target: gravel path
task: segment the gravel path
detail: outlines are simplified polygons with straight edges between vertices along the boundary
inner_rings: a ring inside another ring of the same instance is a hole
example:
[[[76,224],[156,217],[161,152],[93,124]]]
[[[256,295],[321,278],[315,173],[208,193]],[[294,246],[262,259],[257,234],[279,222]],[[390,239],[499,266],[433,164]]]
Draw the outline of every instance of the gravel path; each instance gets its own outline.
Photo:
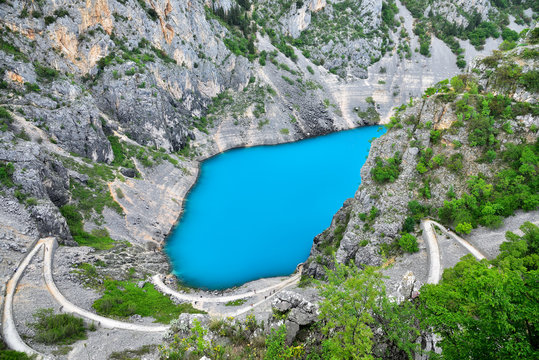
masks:
[[[477,249],[468,242],[453,232],[447,229],[439,223],[429,219],[421,220],[420,226],[423,231],[423,237],[429,249],[429,273],[427,283],[434,284],[439,282],[443,268],[441,262],[441,258],[438,241],[433,227],[436,226],[446,235],[450,238],[456,241],[475,257],[479,260],[486,259],[486,257]]]
[[[16,327],[13,315],[13,298],[17,288],[17,285],[26,268],[35,255],[43,246],[43,240],[39,240],[36,244],[19,265],[12,277],[7,283],[5,297],[2,321],[2,337],[8,347],[17,351],[23,352],[29,355],[36,355],[37,359],[44,359],[46,356],[29,347],[21,338],[16,328]]]

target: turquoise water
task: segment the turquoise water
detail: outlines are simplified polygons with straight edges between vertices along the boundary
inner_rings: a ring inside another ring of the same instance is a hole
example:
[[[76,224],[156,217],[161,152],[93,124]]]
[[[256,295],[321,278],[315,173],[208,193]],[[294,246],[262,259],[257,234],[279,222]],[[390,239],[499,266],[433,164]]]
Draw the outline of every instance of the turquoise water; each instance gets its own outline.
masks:
[[[166,250],[178,278],[190,286],[211,289],[224,289],[263,277],[287,275],[293,272],[298,264],[305,261],[309,255],[314,237],[329,226],[333,216],[347,198],[353,197],[361,181],[360,170],[366,159],[370,146],[369,140],[382,134],[375,125],[332,134],[288,144],[235,149],[218,155],[203,162],[198,180],[189,193],[181,220],[167,240]]]

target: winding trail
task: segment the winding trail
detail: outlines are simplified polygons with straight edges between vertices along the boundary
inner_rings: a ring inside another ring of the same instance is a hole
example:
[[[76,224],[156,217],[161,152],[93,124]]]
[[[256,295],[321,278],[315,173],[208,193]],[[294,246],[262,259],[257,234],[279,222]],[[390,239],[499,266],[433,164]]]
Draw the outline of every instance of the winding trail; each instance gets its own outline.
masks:
[[[437,222],[429,219],[423,219],[421,222],[420,227],[423,231],[423,237],[427,244],[429,256],[429,269],[427,283],[431,284],[435,284],[439,282],[443,268],[442,267],[438,240],[435,233],[434,226],[436,226],[445,234],[454,240],[466,249],[475,257],[479,260],[486,259],[486,257],[477,249],[467,241]]]
[[[179,300],[190,301],[196,301],[202,303],[225,303],[231,301],[243,299],[250,297],[256,296],[271,290],[279,291],[286,287],[299,281],[302,272],[298,272],[298,273],[283,281],[259,290],[246,292],[241,294],[220,296],[213,297],[192,295],[178,292],[172,289],[163,283],[161,274],[154,275],[152,278],[152,282],[161,292],[172,296]]]
[[[17,331],[13,315],[13,301],[17,286],[27,267],[38,252],[43,248],[43,274],[48,291],[62,307],[62,311],[84,318],[95,323],[104,328],[143,332],[166,332],[170,327],[166,325],[143,325],[119,321],[101,316],[81,308],[67,300],[59,290],[54,282],[52,271],[54,253],[58,245],[54,237],[39,239],[21,262],[11,278],[6,285],[4,306],[2,320],[2,336],[9,348],[35,356],[39,359],[48,359],[45,355],[29,347],[22,339]],[[151,280],[155,287],[160,291],[179,300],[200,304],[221,303],[254,297],[262,297],[259,301],[230,312],[218,312],[212,315],[238,316],[250,311],[274,297],[280,291],[296,284],[300,279],[303,267],[299,265],[295,274],[280,282],[261,289],[248,291],[240,294],[220,296],[206,296],[187,294],[178,292],[165,285],[160,274],[152,276]],[[479,260],[486,258],[482,253],[467,241],[437,222],[429,219],[422,219],[420,226],[423,231],[423,237],[428,246],[429,260],[429,267],[427,283],[435,284],[439,282],[443,268],[441,264],[440,249],[434,226],[438,227],[442,232],[462,246]],[[262,298],[263,294],[270,293]]]
[[[45,245],[43,273],[47,287],[50,293],[54,298],[62,307],[62,311],[76,315],[98,323],[99,326],[111,329],[119,329],[143,332],[166,332],[170,327],[165,325],[159,326],[152,326],[129,323],[107,318],[93,313],[81,308],[70,302],[63,296],[55,285],[52,273],[52,265],[53,255],[57,245],[56,238],[47,238],[43,240]]]
[[[54,237],[39,239],[21,262],[11,278],[6,285],[4,306],[2,318],[2,337],[9,348],[34,356],[38,359],[49,359],[46,355],[42,354],[28,346],[21,338],[16,328],[13,313],[13,302],[18,284],[28,266],[37,253],[43,248],[43,274],[46,286],[50,294],[61,306],[61,311],[66,312],[93,322],[103,328],[124,330],[140,332],[165,332],[171,327],[167,325],[143,325],[120,321],[101,316],[84,309],[68,301],[56,286],[52,272],[54,253],[58,245]],[[216,315],[238,316],[251,310],[272,298],[280,291],[297,283],[301,276],[302,267],[300,265],[296,274],[278,283],[256,291],[250,291],[241,294],[217,297],[203,297],[178,293],[164,284],[160,275],[152,276],[152,281],[158,290],[178,299],[201,303],[223,303],[260,295],[272,290],[272,294],[251,305],[246,306],[229,313]]]
[[[4,341],[9,348],[21,352],[23,352],[31,356],[34,355],[39,359],[45,358],[45,356],[31,348],[22,340],[16,328],[13,315],[13,299],[19,281],[30,262],[43,245],[43,241],[40,239],[22,261],[13,275],[6,285],[5,296],[2,320],[2,336]]]

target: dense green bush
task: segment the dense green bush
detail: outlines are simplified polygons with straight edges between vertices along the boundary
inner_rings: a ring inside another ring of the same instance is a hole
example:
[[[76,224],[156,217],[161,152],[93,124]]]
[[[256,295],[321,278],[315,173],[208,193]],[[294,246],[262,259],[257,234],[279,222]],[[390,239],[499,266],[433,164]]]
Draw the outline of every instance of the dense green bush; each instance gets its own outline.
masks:
[[[78,340],[86,339],[86,329],[83,320],[70,314],[53,314],[53,309],[42,309],[36,312],[34,315],[36,322],[31,324],[35,331],[34,339],[38,342],[49,344],[71,344]]]
[[[8,127],[13,121],[12,115],[3,107],[0,106],[0,131],[7,131]]]
[[[381,183],[394,182],[398,177],[400,173],[400,169],[399,166],[401,162],[401,157],[399,152],[395,152],[394,157],[384,160],[379,157],[375,158],[375,166],[371,170],[371,174],[373,178],[376,182]]]
[[[9,350],[4,342],[0,339],[0,360],[30,360],[31,358],[27,355],[25,353],[11,350]]]
[[[51,81],[58,77],[58,70],[45,66],[41,65],[37,60],[34,64],[34,69],[38,78],[43,81],[43,80],[47,81]]]
[[[404,233],[399,239],[398,242],[400,248],[404,251],[410,253],[414,253],[419,251],[419,250],[416,237],[408,233]]]

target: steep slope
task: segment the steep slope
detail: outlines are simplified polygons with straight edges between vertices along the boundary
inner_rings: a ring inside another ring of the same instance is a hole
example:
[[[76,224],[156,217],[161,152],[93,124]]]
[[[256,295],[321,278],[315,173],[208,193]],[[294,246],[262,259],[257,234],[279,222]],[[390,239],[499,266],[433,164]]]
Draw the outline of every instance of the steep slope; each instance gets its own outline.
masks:
[[[512,214],[518,209],[536,210],[538,206],[537,169],[537,141],[539,126],[537,99],[537,36],[539,29],[535,28],[524,42],[514,49],[506,52],[496,51],[493,55],[477,60],[470,72],[439,83],[426,91],[422,98],[400,106],[387,126],[388,132],[374,141],[368,159],[362,170],[362,183],[353,199],[348,199],[335,217],[331,227],[315,239],[306,273],[315,277],[323,277],[323,265],[331,265],[333,251],[337,261],[345,263],[352,260],[358,265],[379,265],[389,258],[408,249],[399,240],[407,233],[418,234],[417,221],[429,215],[465,234],[478,225],[497,227],[503,218]]]

